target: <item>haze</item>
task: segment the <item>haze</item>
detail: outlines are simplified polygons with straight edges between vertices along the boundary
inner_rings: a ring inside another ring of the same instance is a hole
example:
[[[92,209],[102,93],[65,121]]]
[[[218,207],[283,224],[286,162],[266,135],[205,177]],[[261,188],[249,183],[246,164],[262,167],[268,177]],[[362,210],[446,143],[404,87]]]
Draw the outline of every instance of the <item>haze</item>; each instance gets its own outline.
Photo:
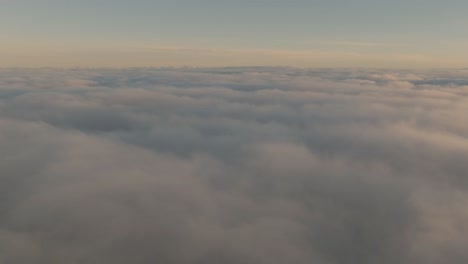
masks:
[[[198,67],[213,66],[236,66],[263,65],[309,67],[360,67],[401,68],[466,67],[468,36],[465,32],[468,22],[465,15],[468,11],[468,2],[461,0],[404,0],[386,1],[358,0],[354,1],[294,0],[289,1],[267,0],[248,0],[228,1],[202,0],[198,1],[180,0],[136,0],[132,1],[120,0],[111,1],[107,0],[2,0],[0,4],[0,46],[1,66],[38,67],[67,67],[192,66]]]

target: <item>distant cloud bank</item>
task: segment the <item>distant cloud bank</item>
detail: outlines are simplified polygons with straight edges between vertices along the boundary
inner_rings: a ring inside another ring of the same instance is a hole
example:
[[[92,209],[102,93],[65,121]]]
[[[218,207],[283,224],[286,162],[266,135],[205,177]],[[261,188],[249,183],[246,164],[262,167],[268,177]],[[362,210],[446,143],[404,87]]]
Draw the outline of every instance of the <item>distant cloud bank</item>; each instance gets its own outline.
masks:
[[[248,68],[158,69],[145,68],[111,69],[0,69],[0,263],[75,264],[97,263],[122,264],[170,263],[177,264],[213,263],[276,264],[360,264],[389,263],[413,264],[468,263],[468,225],[468,70],[412,71],[396,70],[261,68]]]

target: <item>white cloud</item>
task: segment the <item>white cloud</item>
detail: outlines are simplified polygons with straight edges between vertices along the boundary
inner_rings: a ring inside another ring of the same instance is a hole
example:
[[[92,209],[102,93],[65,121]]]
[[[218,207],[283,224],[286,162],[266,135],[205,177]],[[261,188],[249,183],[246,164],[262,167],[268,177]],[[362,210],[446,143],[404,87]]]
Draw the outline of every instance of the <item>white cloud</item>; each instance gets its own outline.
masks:
[[[0,208],[0,262],[11,263],[237,263],[439,263],[465,263],[468,259],[464,249],[468,243],[466,217],[468,154],[468,126],[464,122],[468,104],[466,71],[337,70],[251,67],[247,68],[180,69],[89,69],[57,70],[2,69],[0,73]]]

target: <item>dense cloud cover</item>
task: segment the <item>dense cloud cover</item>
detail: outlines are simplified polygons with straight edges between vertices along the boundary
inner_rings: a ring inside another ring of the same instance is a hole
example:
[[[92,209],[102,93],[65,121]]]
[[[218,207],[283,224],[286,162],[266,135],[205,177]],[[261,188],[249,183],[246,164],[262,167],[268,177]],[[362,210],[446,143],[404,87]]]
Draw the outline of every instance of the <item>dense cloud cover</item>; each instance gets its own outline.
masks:
[[[37,69],[0,69],[0,263],[23,264],[165,263],[170,264],[232,263],[255,264],[357,264],[392,263],[411,264],[468,263],[468,257],[468,101],[468,70],[415,71],[377,70],[309,70],[285,68],[220,68],[216,69]]]

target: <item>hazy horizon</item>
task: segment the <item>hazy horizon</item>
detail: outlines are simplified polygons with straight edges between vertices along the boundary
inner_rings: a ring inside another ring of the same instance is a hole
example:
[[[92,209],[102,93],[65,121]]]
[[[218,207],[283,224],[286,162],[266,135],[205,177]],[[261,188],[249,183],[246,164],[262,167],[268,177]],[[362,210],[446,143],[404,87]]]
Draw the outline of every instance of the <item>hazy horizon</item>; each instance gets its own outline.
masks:
[[[0,59],[0,66],[67,67],[82,67],[187,66],[208,67],[265,65],[307,67],[350,67],[409,68],[466,67],[468,35],[464,33],[467,26],[468,2],[459,0],[440,1],[436,0],[382,1],[361,0],[353,1],[292,0],[287,2],[274,0],[241,0],[237,1],[137,0],[62,1],[58,0],[0,0]]]

